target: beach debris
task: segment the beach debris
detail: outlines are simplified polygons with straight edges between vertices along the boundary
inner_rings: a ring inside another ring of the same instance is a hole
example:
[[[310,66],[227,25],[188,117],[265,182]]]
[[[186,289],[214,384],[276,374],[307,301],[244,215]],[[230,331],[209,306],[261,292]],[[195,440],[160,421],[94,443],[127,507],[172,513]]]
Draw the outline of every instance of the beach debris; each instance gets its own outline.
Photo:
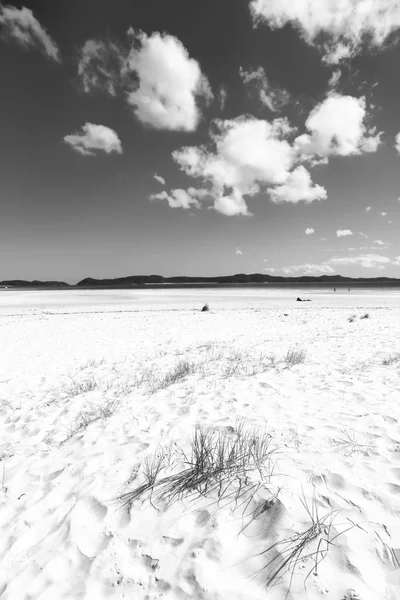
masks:
[[[207,303],[202,307],[201,311],[202,309],[202,312],[205,312],[210,310],[209,307],[208,303]]]

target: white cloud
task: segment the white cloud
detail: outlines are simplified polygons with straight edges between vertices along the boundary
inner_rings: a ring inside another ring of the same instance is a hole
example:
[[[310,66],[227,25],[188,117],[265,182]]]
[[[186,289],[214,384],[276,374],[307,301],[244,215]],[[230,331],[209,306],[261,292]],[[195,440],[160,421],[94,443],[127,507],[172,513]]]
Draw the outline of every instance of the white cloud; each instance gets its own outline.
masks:
[[[221,85],[218,96],[218,98],[221,112],[222,111],[226,110],[225,109],[226,104],[228,95],[227,91],[224,85]]]
[[[243,252],[239,249],[241,248],[236,247],[236,249],[235,254],[238,255],[243,255]]]
[[[354,234],[353,233],[350,229],[340,230],[340,229],[336,231],[337,238],[338,237],[350,236]]]
[[[371,206],[367,206],[365,210],[366,210],[366,212],[372,211],[371,210]]]
[[[385,246],[389,245],[385,242],[379,239],[375,239],[377,240],[373,240],[373,244],[374,243],[380,246]]]
[[[368,235],[363,232],[357,232],[357,233],[366,239],[368,239]]]
[[[324,60],[329,63],[336,63],[356,55],[365,50],[382,48],[388,40],[390,35],[400,27],[400,4],[394,0],[337,0],[252,0],[250,5],[252,14],[255,21],[264,21],[273,29],[281,28],[288,24],[296,28],[306,42],[319,48],[324,54]]]
[[[328,83],[328,87],[332,90],[335,90],[337,87],[342,73],[340,69],[335,69],[332,73],[331,77]]]
[[[312,158],[316,156],[324,158],[331,156],[347,156],[360,154],[364,152],[375,152],[380,142],[380,133],[376,133],[375,129],[368,130],[364,122],[366,117],[366,105],[364,97],[358,98],[332,93],[312,110],[305,124],[310,133],[302,134],[295,139],[295,146],[299,154],[303,159]]]
[[[202,74],[199,63],[189,56],[188,52],[179,39],[171,35],[155,32],[149,36],[143,32],[130,29],[128,33],[131,42],[129,47],[96,40],[87,40],[81,50],[78,65],[78,73],[85,91],[89,92],[95,89],[100,89],[115,97],[121,95],[133,109],[134,114],[140,122],[156,129],[191,131],[196,129],[201,117],[200,103],[208,103],[213,97],[207,78]]]
[[[116,132],[112,129],[102,125],[98,125],[90,123],[86,123],[82,128],[83,133],[77,133],[65,136],[64,141],[80,154],[94,156],[98,151],[102,151],[108,154],[115,152],[121,154],[122,152],[122,145]]]
[[[314,201],[326,199],[327,197],[327,192],[322,186],[312,183],[310,174],[302,165],[293,170],[289,175],[286,183],[282,185],[268,190],[273,202],[277,203],[288,202],[295,203],[302,201],[309,203]]]
[[[156,180],[163,185],[167,184],[166,183],[165,179],[161,176],[157,174],[154,174],[154,179]]]
[[[390,258],[381,255],[375,254],[363,254],[363,255],[348,257],[333,257],[326,262],[333,265],[341,265],[345,266],[350,265],[357,265],[366,268],[376,268],[381,269],[385,268],[384,265],[392,263]]]
[[[329,275],[335,273],[334,269],[330,266],[326,264],[308,264],[297,265],[285,267],[281,269],[284,274],[289,275],[297,274],[306,275],[317,275],[315,276],[324,275]]]
[[[311,235],[315,233],[315,230],[311,227],[308,228],[307,227],[305,231],[306,235]]]
[[[173,153],[173,158],[189,176],[202,179],[210,184],[216,210],[226,215],[249,214],[244,196],[253,196],[260,191],[260,186],[285,184],[294,160],[294,153],[290,144],[286,139],[292,130],[286,119],[277,119],[272,122],[244,116],[231,120],[215,120],[211,133],[211,148],[201,147],[185,147]]]
[[[137,118],[143,123],[158,129],[193,131],[197,128],[201,115],[197,102],[199,98],[208,101],[213,97],[207,79],[202,73],[198,62],[189,56],[188,52],[181,42],[175,37],[167,34],[154,33],[150,36],[143,32],[130,30],[129,34],[132,39],[132,48],[128,57],[126,68],[138,76],[138,88],[128,93],[127,100],[132,107]]]
[[[309,171],[299,162],[306,160],[312,165],[328,162],[328,156],[336,155],[345,156],[371,151],[377,147],[380,135],[373,130],[368,130],[364,122],[366,117],[365,100],[331,93],[325,100],[313,109],[306,122],[307,133],[299,136],[293,141],[295,130],[286,118],[278,118],[272,121],[263,120],[246,115],[229,120],[215,119],[210,130],[211,143],[206,146],[181,148],[173,153],[173,157],[183,171],[191,177],[202,179],[209,187],[214,200],[214,209],[226,215],[250,215],[245,199],[266,190],[274,203],[287,202],[296,203],[302,201],[308,203],[328,198],[326,188],[312,182]],[[259,78],[260,72],[250,73],[242,69],[241,74],[246,82]]]
[[[400,256],[398,256],[393,259],[392,264],[397,265],[395,266],[400,266]]]
[[[395,137],[395,147],[396,151],[400,154],[400,131]]]
[[[39,22],[34,16],[31,10],[25,7],[19,9],[11,5],[5,5],[0,4],[0,15],[1,37],[7,41],[14,41],[25,48],[34,47],[38,48],[49,58],[60,63],[59,48]]]
[[[123,79],[121,75],[125,68],[126,58],[122,48],[110,42],[107,42],[91,39],[85,42],[80,51],[78,65],[78,76],[80,77],[84,91],[87,93],[95,89],[99,89],[115,97],[118,93],[123,85]]]
[[[389,214],[386,212],[381,212],[381,214],[380,212],[381,216],[386,216]]]
[[[168,204],[171,208],[178,208],[189,209],[193,206],[200,209],[199,199],[202,199],[209,194],[206,190],[191,188],[186,189],[188,190],[180,189],[174,189],[169,193],[164,191],[150,196],[150,200],[166,200]]]
[[[285,90],[276,85],[271,84],[267,78],[264,70],[261,66],[254,70],[247,71],[240,66],[239,75],[244,83],[249,86],[254,86],[258,93],[260,101],[273,112],[277,112],[285,105],[289,102],[290,98],[289,93]]]

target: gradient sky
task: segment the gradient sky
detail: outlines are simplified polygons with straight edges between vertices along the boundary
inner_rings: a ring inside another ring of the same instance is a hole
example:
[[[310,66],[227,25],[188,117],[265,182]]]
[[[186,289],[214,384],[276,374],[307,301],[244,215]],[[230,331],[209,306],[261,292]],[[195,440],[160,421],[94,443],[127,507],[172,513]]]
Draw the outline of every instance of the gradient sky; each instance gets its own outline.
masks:
[[[334,21],[330,0],[321,0],[313,9],[311,0],[167,0],[67,0],[0,4],[0,158],[1,162],[0,215],[1,279],[55,279],[74,283],[85,277],[106,278],[142,274],[209,276],[259,272],[294,275],[338,273],[355,277],[400,276],[399,196],[400,132],[400,9],[396,0],[344,0]]]

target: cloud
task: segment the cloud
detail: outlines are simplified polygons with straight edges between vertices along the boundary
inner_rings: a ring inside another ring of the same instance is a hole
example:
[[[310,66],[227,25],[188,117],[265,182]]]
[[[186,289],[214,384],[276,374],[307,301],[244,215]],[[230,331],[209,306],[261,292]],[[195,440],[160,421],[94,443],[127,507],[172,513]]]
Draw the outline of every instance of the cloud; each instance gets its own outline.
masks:
[[[400,131],[395,137],[395,147],[396,151],[400,154]]]
[[[129,34],[132,40],[132,48],[127,60],[127,70],[135,73],[138,79],[138,85],[136,89],[128,93],[127,99],[139,121],[157,129],[193,131],[197,128],[201,115],[197,102],[198,98],[206,102],[211,100],[212,94],[208,81],[202,73],[198,62],[189,56],[188,52],[181,42],[175,37],[167,34],[154,33],[150,36],[143,32],[130,30]]]
[[[363,232],[357,232],[357,233],[366,239],[368,238],[368,235]]]
[[[200,189],[190,188],[186,190],[182,189],[174,189],[169,193],[164,191],[150,196],[150,200],[166,200],[168,204],[171,208],[182,208],[186,210],[190,209],[193,206],[200,209],[199,199],[201,199],[208,195],[208,191]]]
[[[308,228],[307,227],[305,231],[306,235],[311,235],[315,233],[315,230],[311,227]]]
[[[115,97],[122,90],[123,84],[123,78],[121,74],[124,71],[127,55],[122,48],[111,42],[105,42],[98,40],[91,39],[86,41],[80,50],[78,64],[78,76],[80,77],[84,91],[88,93],[96,89],[103,91]]]
[[[326,189],[319,185],[312,183],[310,174],[302,165],[293,170],[289,175],[286,183],[282,185],[268,190],[273,202],[278,203],[287,202],[296,203],[303,200],[306,203],[310,203],[314,201],[327,199],[327,194]]]
[[[331,77],[328,83],[328,87],[332,90],[336,90],[337,87],[341,76],[343,72],[339,69],[335,69],[332,73]]]
[[[380,246],[385,246],[389,245],[385,242],[379,239],[375,239],[377,240],[373,240],[373,244],[374,243]]]
[[[219,104],[221,112],[222,111],[226,110],[225,109],[226,104],[228,95],[227,91],[224,85],[221,85],[218,96]]]
[[[380,212],[381,216],[386,216],[389,214],[386,212],[381,212],[381,214]]]
[[[101,125],[97,125],[90,123],[86,123],[82,128],[83,133],[77,133],[65,136],[64,141],[82,155],[92,156],[96,154],[96,152],[102,151],[108,154],[115,152],[121,154],[122,152],[122,146],[118,136],[114,130],[108,127]]]
[[[214,198],[214,209],[226,215],[250,215],[244,196],[253,196],[268,186],[268,191],[275,202],[296,202],[302,199],[309,202],[326,193],[320,186],[312,186],[309,174],[303,167],[290,172],[295,160],[295,152],[287,139],[293,131],[287,119],[276,119],[271,122],[248,116],[243,116],[230,120],[215,120],[210,132],[211,142],[209,146],[185,147],[173,152],[173,158],[184,172],[191,177],[199,178],[208,183]],[[270,186],[284,186],[276,189]],[[297,184],[300,189],[294,189]]]
[[[264,70],[261,66],[254,70],[247,71],[241,67],[239,69],[239,74],[243,82],[252,89],[252,87],[257,91],[260,101],[273,112],[277,112],[281,110],[281,108],[289,102],[290,96],[288,92],[276,85],[271,84],[267,78]]]
[[[265,268],[263,271],[280,272],[286,275],[330,275],[338,272],[335,267],[352,266],[357,266],[369,269],[375,268],[381,270],[385,269],[385,266],[389,264],[400,266],[400,256],[391,259],[383,255],[369,253],[356,256],[338,257],[333,257],[326,261],[320,264],[310,264],[292,265],[280,268]]]
[[[134,114],[140,122],[156,129],[195,131],[201,119],[200,104],[208,104],[213,96],[207,79],[202,73],[199,63],[189,56],[188,52],[178,38],[164,33],[154,32],[149,36],[143,32],[130,29],[128,33],[130,40],[130,47],[113,43],[87,39],[80,52],[78,67],[78,74],[82,82],[84,91],[89,92],[99,88],[114,97],[121,95],[132,108]]]
[[[367,212],[371,211],[371,206],[367,206],[365,209],[366,213]]]
[[[238,255],[243,255],[243,252],[239,249],[241,248],[236,247],[236,249],[235,254]]]
[[[331,94],[312,110],[306,122],[308,132],[293,139],[296,130],[285,117],[269,121],[245,115],[229,120],[215,119],[210,128],[210,141],[208,145],[184,147],[173,152],[173,159],[188,176],[201,179],[209,188],[214,200],[214,209],[226,215],[250,215],[245,197],[251,197],[261,192],[267,192],[273,202],[307,203],[327,199],[326,188],[312,182],[310,173],[301,162],[306,161],[312,166],[328,162],[328,157],[336,155],[345,156],[373,151],[379,143],[379,135],[373,130],[368,130],[364,122],[366,116],[365,99]],[[242,69],[241,74],[246,82],[259,78],[260,73],[248,73]]]
[[[38,48],[49,58],[60,63],[59,49],[57,45],[35,17],[30,9],[23,7],[19,9],[13,6],[0,4],[0,14],[1,38],[7,41],[13,41],[25,48],[34,47]]]
[[[352,231],[348,229],[342,230],[338,229],[336,232],[337,237],[341,237],[354,235]]]
[[[156,180],[163,185],[167,184],[166,183],[165,179],[163,177],[156,174],[154,174],[154,179]]]
[[[388,41],[392,33],[400,28],[400,6],[397,2],[390,0],[342,0],[338,2],[330,0],[252,0],[250,4],[251,12],[255,22],[265,21],[271,29],[278,29],[290,24],[297,29],[304,40],[310,45],[316,46],[322,53],[326,62],[335,64],[368,50],[377,50],[383,48]]]
[[[315,156],[325,158],[329,156],[347,156],[376,151],[380,141],[381,133],[376,133],[375,129],[368,130],[365,124],[366,112],[366,106],[365,97],[358,98],[332,93],[312,110],[305,124],[306,128],[310,133],[303,134],[296,138],[295,146],[302,160],[311,159]]]
[[[374,268],[381,269],[385,268],[384,265],[392,263],[390,258],[381,255],[375,254],[363,254],[363,255],[347,257],[333,257],[327,261],[328,264],[345,266],[352,265],[356,265],[360,266],[364,268]]]
[[[306,264],[283,267],[281,270],[284,274],[289,275],[299,274],[304,275],[329,275],[335,273],[334,269],[330,266],[326,264],[310,264]]]

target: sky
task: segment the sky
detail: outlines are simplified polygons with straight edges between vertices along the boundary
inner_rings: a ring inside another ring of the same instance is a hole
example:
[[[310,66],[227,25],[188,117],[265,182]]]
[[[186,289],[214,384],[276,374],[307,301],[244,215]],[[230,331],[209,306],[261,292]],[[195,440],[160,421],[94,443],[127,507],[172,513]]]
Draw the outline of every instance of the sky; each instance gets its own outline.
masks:
[[[271,0],[145,0],[67,0],[27,0],[23,3],[0,4],[0,172],[0,279],[61,280],[72,284],[86,277],[107,278],[144,274],[207,276],[253,273],[290,276],[336,274],[355,277],[400,277],[400,76],[400,6],[397,0]]]

